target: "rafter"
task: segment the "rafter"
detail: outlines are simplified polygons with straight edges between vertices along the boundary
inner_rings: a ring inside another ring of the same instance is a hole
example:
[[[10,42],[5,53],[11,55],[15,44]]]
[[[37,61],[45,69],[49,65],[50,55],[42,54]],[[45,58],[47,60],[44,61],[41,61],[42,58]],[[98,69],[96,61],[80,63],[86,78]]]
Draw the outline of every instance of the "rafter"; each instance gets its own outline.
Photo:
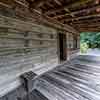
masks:
[[[9,5],[11,5],[15,6],[16,4],[16,3],[25,7],[28,7],[28,5],[24,3],[23,3],[19,0],[9,0],[3,1],[5,0],[0,0],[0,5],[8,8],[12,8],[13,7]]]
[[[25,7],[29,7],[25,4],[27,3],[24,3],[19,0],[14,0],[15,2]]]
[[[51,18],[55,19],[64,17],[70,15],[71,17],[75,17],[75,15],[71,13],[71,11],[70,10],[66,8],[66,14],[58,15],[57,15]]]
[[[98,30],[99,29],[100,31],[100,22],[96,23],[92,23],[92,24],[85,23],[87,24],[74,24],[71,26],[79,30],[83,30],[84,29],[88,30],[92,29],[90,30],[94,29],[92,30]]]
[[[100,13],[96,14],[93,14],[85,16],[82,16],[73,18],[65,19],[67,20],[63,19],[64,20],[67,22],[70,21],[74,22],[72,21],[77,20],[87,19],[93,17],[100,17]]]
[[[100,28],[91,28],[79,27],[81,28],[77,27],[78,29],[83,30],[99,30],[100,32]]]
[[[79,25],[91,26],[95,26],[99,24],[100,24],[100,20],[99,22],[92,22],[90,21],[90,23],[93,23],[91,24],[90,25],[88,21],[87,23],[72,23],[72,25],[78,25],[81,26]],[[99,27],[100,27],[100,26],[99,25]]]
[[[45,14],[50,14],[61,11],[62,10],[67,8],[68,9],[70,7],[76,7],[80,5],[85,4],[94,0],[80,0],[74,3],[69,5],[65,5],[55,9],[52,9],[46,12]]]
[[[12,7],[4,3],[0,2],[0,5],[8,8],[10,8]]]
[[[100,33],[100,27],[95,27],[97,28],[93,27],[77,27],[79,26],[73,28],[80,30],[78,31],[82,31],[85,32],[82,30],[95,30],[93,31],[99,30]]]
[[[94,7],[90,8],[88,8],[76,11],[68,13],[61,15],[57,15],[52,18],[62,18],[70,14],[75,16],[75,15],[80,13],[87,12],[94,10],[98,8],[100,8],[100,5],[95,5]]]
[[[73,34],[78,34],[79,32],[69,25],[68,24],[64,25],[64,24],[56,20],[54,20],[49,17],[42,14],[38,11],[34,10],[32,10],[34,14],[35,13],[38,14],[40,17],[41,22],[48,24],[49,22],[49,25],[53,26],[59,29],[61,29],[65,31],[67,31]],[[44,19],[45,19],[45,20],[44,21]]]
[[[79,28],[78,27],[79,31],[84,32],[89,32],[87,31],[92,32],[96,32],[96,31],[100,32],[100,28]]]
[[[84,28],[96,28],[100,26],[100,23],[99,23],[95,25],[90,25],[86,24],[88,25],[83,24],[73,25],[76,26]]]
[[[97,5],[93,4],[95,5],[91,8],[87,7],[88,8],[84,8],[82,10],[78,10],[73,12],[70,11],[70,8],[79,7],[83,6],[84,7],[85,4],[89,3],[91,4],[90,2],[94,0],[79,0],[72,4],[66,5],[67,6],[62,5],[62,3],[58,0],[54,0],[54,2],[52,2],[56,4],[53,4],[51,2],[52,7],[50,7],[50,6],[49,3],[50,3],[49,0],[42,0],[36,1],[38,0],[33,0],[34,3],[32,3],[31,8],[37,11],[37,13],[38,13],[45,19],[54,24],[57,24],[62,25],[60,26],[64,28],[62,29],[66,29],[66,27],[69,32],[71,29],[74,30],[69,26],[72,26],[80,31],[84,29],[84,30],[88,29],[86,30],[94,30],[92,31],[96,30],[96,31],[100,30],[99,25],[100,27],[100,22],[98,21],[100,17],[100,14],[97,12],[95,12],[93,11],[96,11],[96,9],[100,8],[100,5]],[[52,14],[56,14],[56,12],[61,12],[62,14],[61,9],[63,12],[63,10],[67,12],[66,15],[57,15],[54,17],[48,17],[48,15]],[[48,13],[42,13],[41,14],[41,10],[38,10],[40,9],[43,9],[38,7],[40,7],[41,6],[40,5],[42,6],[41,7],[45,7],[46,9],[46,10],[44,11]],[[63,19],[58,22],[58,21],[52,18],[56,18],[60,17]],[[40,4],[43,3],[45,4],[46,3],[49,7],[47,7],[47,8],[44,6],[43,5]],[[59,8],[55,8],[54,7],[55,5],[59,5]],[[71,18],[66,17],[68,18],[65,17],[68,15],[72,16],[71,17]],[[55,9],[49,10],[48,8],[52,8],[53,8]],[[73,23],[70,25],[68,25],[69,22]],[[66,21],[66,24],[63,24],[64,21]],[[95,13],[93,14],[91,13],[92,11]],[[37,3],[37,6],[36,7],[33,5],[36,5]],[[76,16],[79,14],[80,14],[80,16]],[[84,13],[82,16],[81,13]],[[90,23],[92,24],[87,24]],[[86,6],[88,6],[87,4]],[[37,9],[37,8],[39,8],[39,9]]]
[[[91,23],[89,22],[93,23],[96,22],[100,22],[100,18],[94,18],[96,19],[91,19],[79,20],[75,20],[72,22],[69,23],[75,24],[86,23]]]
[[[91,20],[83,22],[69,23],[69,25],[72,25],[74,26],[79,25],[89,25],[90,22],[92,26],[93,25],[98,25],[99,22],[100,24],[100,21],[94,21]],[[67,22],[67,24],[68,24],[68,23]]]
[[[58,0],[54,0],[58,5],[62,5],[60,1]]]
[[[75,17],[75,15],[71,13],[71,11],[67,8],[64,10],[68,12],[70,16]]]
[[[0,0],[0,3],[6,5],[14,5],[14,1],[12,0]]]
[[[47,1],[48,0],[26,0],[29,4],[30,8],[34,9],[39,6],[43,4],[43,3]]]

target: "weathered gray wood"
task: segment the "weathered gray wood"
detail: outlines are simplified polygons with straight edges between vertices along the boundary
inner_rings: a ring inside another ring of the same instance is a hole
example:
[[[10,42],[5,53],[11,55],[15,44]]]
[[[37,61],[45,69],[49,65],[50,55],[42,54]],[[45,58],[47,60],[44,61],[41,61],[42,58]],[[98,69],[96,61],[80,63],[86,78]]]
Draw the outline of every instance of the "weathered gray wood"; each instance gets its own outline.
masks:
[[[57,41],[57,35],[58,29],[60,29],[65,32],[64,30],[66,30],[74,33],[78,32],[71,27],[67,26],[68,29],[62,25],[55,25],[57,24],[56,22],[52,27],[53,23],[49,21],[43,20],[45,18],[43,18],[39,15],[33,13],[33,14],[30,13],[25,2],[23,4],[23,0],[11,0],[12,3],[9,5],[10,2],[8,1],[3,1],[3,0],[1,1],[6,3],[0,3],[0,97],[4,95],[10,91],[18,87],[21,83],[19,79],[19,76],[24,73],[28,71],[32,71],[40,75],[46,71],[50,70],[58,65],[58,60]],[[38,20],[39,18],[39,22]]]
[[[27,31],[33,31],[31,30],[36,31],[41,33],[42,30],[42,33],[50,33],[55,32],[56,34],[56,31],[54,29],[46,27],[46,29],[44,26],[33,24],[35,23],[31,23],[27,21],[28,22],[25,22],[21,20],[13,18],[7,17],[0,15],[0,24],[1,22],[0,27],[4,27],[16,29]]]
[[[35,80],[35,85],[34,89],[39,92],[37,92],[37,98],[41,99],[39,100],[45,100],[43,99],[44,97],[47,98],[49,100],[67,100],[65,99],[72,100],[100,100],[100,72],[99,68],[100,69],[98,65],[96,66],[96,63],[94,62],[89,62],[88,64],[92,63],[91,64],[95,63],[93,64],[97,67],[94,67],[93,65],[89,65],[85,64],[83,66],[83,62],[81,65],[80,59],[74,59],[70,61],[65,63],[50,71],[45,73],[41,76],[37,77],[36,82]],[[36,92],[32,92],[33,95],[32,96],[30,92],[28,95],[28,96],[30,99],[30,100],[32,99],[31,96],[34,97],[35,93]],[[11,95],[9,96],[8,94],[8,98],[13,97],[15,100],[16,96],[17,95],[13,96],[14,92],[9,94]],[[28,97],[24,95],[24,97],[25,97],[27,98]],[[38,94],[41,93],[41,95]],[[20,98],[22,97],[20,96],[19,96]],[[24,94],[24,91],[23,92]]]
[[[47,26],[35,24],[31,22],[19,20],[19,19],[4,16],[0,15],[0,80],[1,78],[0,87],[0,96],[2,96],[12,90],[16,88],[21,84],[18,77],[22,74],[27,71],[31,71],[31,70],[39,74],[41,74],[49,69],[52,62],[54,68],[58,64],[57,51],[57,30]],[[51,36],[52,34],[52,38]],[[8,10],[9,12],[9,9]],[[11,88],[8,88],[9,87]]]
[[[92,62],[87,63],[89,64],[91,63],[91,65],[85,65],[85,63],[81,65],[81,62],[79,62],[79,59],[77,60],[74,59],[67,63],[66,63],[51,71],[46,73],[39,78],[37,82],[37,87],[36,87],[38,91],[42,91],[40,92],[42,93],[51,100],[55,100],[57,99],[64,100],[68,99],[69,100],[100,100],[100,69],[98,65],[96,67],[96,63],[91,61]]]

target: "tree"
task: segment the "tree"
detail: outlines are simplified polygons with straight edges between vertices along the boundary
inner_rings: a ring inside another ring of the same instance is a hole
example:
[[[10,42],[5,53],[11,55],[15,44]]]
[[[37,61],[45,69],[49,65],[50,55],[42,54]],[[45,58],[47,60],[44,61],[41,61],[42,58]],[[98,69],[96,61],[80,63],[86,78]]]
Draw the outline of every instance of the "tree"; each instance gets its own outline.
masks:
[[[90,33],[89,32],[85,32],[84,34],[84,32],[80,34],[81,42],[82,43],[86,43],[87,44],[89,48],[100,48],[100,33],[98,32],[99,33],[94,32]]]

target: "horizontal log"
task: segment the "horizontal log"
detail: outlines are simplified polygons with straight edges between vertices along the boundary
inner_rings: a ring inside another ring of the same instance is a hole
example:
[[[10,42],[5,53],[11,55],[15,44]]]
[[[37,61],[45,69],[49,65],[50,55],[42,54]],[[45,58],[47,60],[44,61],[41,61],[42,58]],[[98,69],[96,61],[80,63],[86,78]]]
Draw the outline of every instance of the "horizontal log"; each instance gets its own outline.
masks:
[[[31,12],[32,18],[31,18],[31,24],[33,22],[34,23],[34,20],[32,21],[32,19],[35,19],[36,21],[35,21],[35,24],[37,22],[37,23],[40,23],[42,24],[48,26],[54,29],[55,28],[55,29],[59,29],[64,31],[69,31],[70,33],[73,33],[73,34],[76,33],[77,34],[78,32],[73,28],[71,26],[67,25],[66,26],[59,22],[55,22],[55,21],[49,18],[47,18],[47,16],[44,17],[45,16],[39,15],[39,13],[36,12],[36,11]],[[5,27],[12,28],[8,26],[5,26]],[[22,29],[17,27],[17,29]],[[27,29],[27,27],[25,29]],[[16,29],[16,27],[15,28]],[[26,8],[27,9],[27,8]],[[35,17],[34,17],[35,16]],[[3,25],[4,26],[4,25]],[[14,27],[13,27],[14,28]],[[32,29],[31,29],[32,30]],[[27,30],[26,31],[27,31]],[[29,31],[29,30],[28,30]],[[45,32],[44,32],[45,33]],[[48,33],[49,33],[49,32]]]
[[[66,19],[66,22],[74,20],[78,20],[87,19],[93,17],[98,17],[96,18],[100,17],[100,14],[92,14],[90,15],[83,16],[72,18]]]
[[[90,11],[96,10],[96,9],[100,8],[100,5],[95,5],[94,7],[82,9],[77,11],[72,12],[60,15],[57,15],[52,18],[56,18],[54,19],[59,18],[64,19],[65,16],[70,15],[74,15],[74,18],[76,14],[82,13],[86,13]],[[73,21],[75,21],[74,19]]]
[[[67,8],[74,7],[76,7],[82,4],[82,5],[92,1],[93,0],[89,0],[83,1],[80,0],[74,3],[72,3],[66,6],[66,5],[58,8],[52,9],[46,12],[45,14],[51,14],[57,12],[58,12]]]
[[[28,22],[24,22],[24,21],[13,18],[2,16],[0,14],[0,24],[1,22],[0,27],[4,27],[9,28],[17,29],[25,31],[33,31],[31,30],[44,33],[54,33],[55,32],[56,34],[56,30],[54,30],[54,29],[43,26],[35,24]]]
[[[18,37],[14,36],[0,36],[0,38],[15,39],[20,39],[29,40],[42,41],[46,41],[53,42],[57,40],[55,39],[51,39],[41,38],[37,38],[25,37],[20,37],[16,36]]]

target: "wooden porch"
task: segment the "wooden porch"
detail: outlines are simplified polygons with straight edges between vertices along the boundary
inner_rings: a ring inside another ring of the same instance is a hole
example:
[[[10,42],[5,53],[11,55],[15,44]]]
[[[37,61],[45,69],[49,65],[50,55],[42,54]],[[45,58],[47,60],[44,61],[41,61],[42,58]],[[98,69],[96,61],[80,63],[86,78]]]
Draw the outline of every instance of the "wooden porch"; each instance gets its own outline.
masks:
[[[100,30],[100,0],[42,0],[0,0],[0,100],[33,100],[33,98],[37,98],[34,100],[68,100],[100,100],[99,91],[100,87],[99,86],[99,78],[100,74],[99,67],[99,63],[92,61],[96,59],[94,58],[91,62],[87,62],[91,57],[82,61],[80,57],[78,59],[77,54],[80,48],[80,32],[99,32]]]

